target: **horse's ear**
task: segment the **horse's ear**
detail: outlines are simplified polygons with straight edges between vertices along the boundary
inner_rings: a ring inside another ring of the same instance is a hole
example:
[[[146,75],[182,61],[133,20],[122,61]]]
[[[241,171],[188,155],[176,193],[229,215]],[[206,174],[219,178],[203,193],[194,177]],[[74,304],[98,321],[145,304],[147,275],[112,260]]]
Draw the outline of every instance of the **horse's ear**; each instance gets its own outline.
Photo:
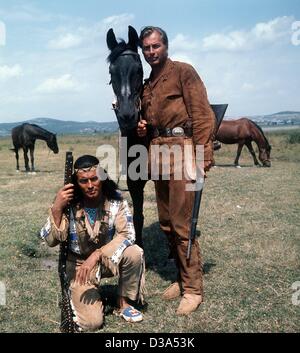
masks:
[[[107,32],[107,35],[106,39],[107,45],[110,51],[112,51],[118,44],[117,40],[116,39],[115,35],[112,28]]]
[[[138,35],[136,31],[133,27],[129,25],[128,28],[128,37],[129,39],[128,44],[130,47],[131,48],[137,52],[138,45],[139,39]]]

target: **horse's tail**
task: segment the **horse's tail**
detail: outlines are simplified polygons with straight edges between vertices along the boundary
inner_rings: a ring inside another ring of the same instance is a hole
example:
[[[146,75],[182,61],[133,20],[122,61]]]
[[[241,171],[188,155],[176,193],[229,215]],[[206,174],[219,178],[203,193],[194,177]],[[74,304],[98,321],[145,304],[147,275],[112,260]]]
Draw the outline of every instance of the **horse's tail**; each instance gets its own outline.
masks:
[[[271,147],[261,127],[253,121],[249,119],[248,119],[261,133],[264,139],[268,149],[271,149]]]

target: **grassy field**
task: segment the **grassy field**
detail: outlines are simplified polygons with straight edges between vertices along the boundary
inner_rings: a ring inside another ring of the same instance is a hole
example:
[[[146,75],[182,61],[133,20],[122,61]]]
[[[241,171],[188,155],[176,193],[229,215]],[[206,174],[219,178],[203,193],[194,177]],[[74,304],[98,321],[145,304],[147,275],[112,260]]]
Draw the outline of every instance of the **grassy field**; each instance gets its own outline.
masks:
[[[112,314],[113,299],[107,299],[111,304],[107,306],[105,327],[98,333],[114,332],[300,332],[300,307],[292,304],[293,282],[300,281],[299,198],[300,150],[299,137],[300,131],[287,132],[270,132],[266,134],[272,146],[272,168],[254,168],[251,157],[245,149],[240,158],[241,169],[232,166],[237,146],[224,146],[215,155],[217,167],[212,169],[206,182],[199,224],[202,233],[199,240],[204,261],[204,279],[205,301],[196,312],[188,317],[178,317],[174,314],[180,299],[164,303],[159,296],[175,277],[174,265],[167,261],[167,250],[164,235],[159,231],[153,183],[147,182],[146,190],[144,242],[147,266],[146,278],[148,306],[144,310],[144,321],[139,324],[128,324]],[[6,286],[6,305],[0,305],[0,332],[59,332],[60,310],[58,306],[60,291],[57,269],[58,249],[51,249],[38,239],[37,235],[47,216],[47,210],[56,192],[62,185],[65,151],[72,150],[76,158],[83,153],[95,154],[98,146],[103,143],[116,144],[117,136],[63,136],[58,138],[60,154],[49,153],[44,142],[38,140],[36,150],[36,174],[16,173],[14,155],[9,149],[11,145],[10,137],[0,139],[1,168],[0,173],[0,282]],[[116,292],[116,279],[104,280],[102,290],[104,297],[113,298]],[[20,166],[24,169],[23,159]]]

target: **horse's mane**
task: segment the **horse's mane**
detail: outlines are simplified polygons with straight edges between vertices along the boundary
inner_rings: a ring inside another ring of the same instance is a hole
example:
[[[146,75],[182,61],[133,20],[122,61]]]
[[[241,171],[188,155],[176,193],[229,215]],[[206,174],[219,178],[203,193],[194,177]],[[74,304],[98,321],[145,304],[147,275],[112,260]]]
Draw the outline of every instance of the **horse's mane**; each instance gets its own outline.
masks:
[[[271,150],[271,147],[261,127],[253,121],[249,119],[249,122],[250,120],[252,124],[254,124],[261,133],[263,137],[265,140],[267,147],[268,150]]]
[[[32,126],[38,129],[42,132],[46,134],[53,135],[54,135],[53,133],[43,128],[38,125],[30,123],[25,123],[22,125],[27,125]]]
[[[107,60],[109,63],[113,63],[123,52],[127,50],[131,50],[135,52],[137,52],[137,49],[129,45],[122,39],[118,44],[111,52],[107,58]]]

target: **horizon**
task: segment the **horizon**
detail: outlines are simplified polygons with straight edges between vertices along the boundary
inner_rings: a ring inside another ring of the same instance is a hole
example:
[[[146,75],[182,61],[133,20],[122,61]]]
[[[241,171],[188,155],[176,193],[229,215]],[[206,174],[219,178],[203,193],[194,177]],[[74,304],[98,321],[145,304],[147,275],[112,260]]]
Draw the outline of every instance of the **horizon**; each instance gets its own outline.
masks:
[[[137,0],[102,5],[96,0],[79,1],[74,3],[69,0],[45,2],[41,3],[34,0],[0,1],[0,78],[1,102],[0,123],[33,120],[27,116],[61,116],[58,120],[82,122],[92,121],[101,122],[116,122],[110,103],[114,100],[106,59],[109,54],[105,38],[108,29],[112,27],[117,37],[127,39],[128,24],[139,30],[150,22],[165,29],[169,37],[169,53],[171,59],[188,62],[194,66],[205,84],[210,104],[225,103],[229,104],[226,117],[257,116],[276,114],[271,112],[300,111],[299,92],[300,62],[300,4],[293,0],[282,2],[278,0],[246,0],[242,2],[235,0],[189,0],[183,4],[180,0],[152,1],[150,11],[145,11],[145,4]],[[151,70],[142,58],[146,78]]]
[[[99,124],[112,123],[118,123],[117,120],[103,121],[89,120],[85,121],[77,120],[73,119],[67,120],[61,118],[45,117],[39,116],[41,117],[35,117],[22,120],[19,121],[3,122],[0,121],[0,124],[10,124],[25,123],[29,121],[38,120],[40,119],[57,121],[62,122],[66,122],[85,123],[95,123]],[[230,116],[226,114],[225,113],[224,120],[229,119],[238,119],[244,117],[250,118],[257,117],[270,117],[274,115],[287,114],[300,114],[300,111],[292,111],[285,110],[274,113],[270,113],[262,115],[247,115],[237,117],[235,116]]]

